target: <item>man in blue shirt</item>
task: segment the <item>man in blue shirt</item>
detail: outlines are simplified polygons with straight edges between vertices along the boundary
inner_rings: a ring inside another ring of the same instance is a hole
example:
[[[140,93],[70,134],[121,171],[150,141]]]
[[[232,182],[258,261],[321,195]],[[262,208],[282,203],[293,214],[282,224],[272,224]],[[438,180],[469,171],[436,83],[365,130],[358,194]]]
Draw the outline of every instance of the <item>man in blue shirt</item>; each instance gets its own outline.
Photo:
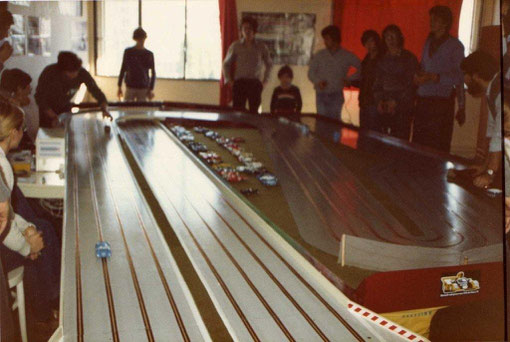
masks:
[[[308,78],[314,85],[316,92],[316,105],[318,114],[334,119],[340,120],[344,99],[343,90],[344,86],[350,86],[352,80],[358,80],[361,67],[360,59],[351,52],[340,47],[341,39],[340,31],[337,26],[331,25],[324,28],[321,32],[326,48],[319,51],[314,55],[310,63],[308,74]],[[356,69],[356,73],[348,77],[347,73],[352,66]]]
[[[413,134],[413,142],[428,146],[449,153],[452,136],[455,110],[455,95],[458,100],[458,112],[456,117],[459,124],[463,124],[465,120],[465,103],[463,81],[463,76],[460,65],[464,57],[464,47],[458,39],[448,35],[454,18],[451,11],[447,6],[435,6],[429,11],[430,19],[430,34],[426,42],[422,53],[421,66],[422,70],[415,76],[415,83],[418,87]]]

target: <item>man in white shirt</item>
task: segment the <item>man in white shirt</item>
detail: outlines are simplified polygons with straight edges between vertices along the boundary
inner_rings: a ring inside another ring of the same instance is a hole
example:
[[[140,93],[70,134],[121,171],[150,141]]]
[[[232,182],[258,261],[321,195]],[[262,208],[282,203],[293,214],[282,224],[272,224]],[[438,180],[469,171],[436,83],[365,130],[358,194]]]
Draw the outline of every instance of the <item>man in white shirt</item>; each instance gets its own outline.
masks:
[[[475,97],[479,97],[486,96],[489,110],[487,132],[486,136],[490,141],[488,155],[483,164],[475,167],[475,177],[473,182],[475,186],[482,188],[487,188],[493,183],[496,172],[500,169],[502,156],[501,109],[501,73],[499,70],[499,63],[489,54],[481,50],[476,51],[465,58],[461,64],[461,68],[464,74],[464,80],[468,88],[468,92]]]

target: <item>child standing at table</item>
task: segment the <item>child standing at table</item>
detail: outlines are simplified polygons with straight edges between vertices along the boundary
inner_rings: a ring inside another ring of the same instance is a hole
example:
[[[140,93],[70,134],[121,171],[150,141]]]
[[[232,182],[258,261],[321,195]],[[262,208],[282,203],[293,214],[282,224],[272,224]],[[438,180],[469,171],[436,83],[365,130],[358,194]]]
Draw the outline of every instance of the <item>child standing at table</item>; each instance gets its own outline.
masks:
[[[280,86],[276,87],[273,92],[270,108],[272,114],[281,116],[285,116],[292,120],[299,121],[299,117],[302,107],[302,100],[299,88],[293,85],[292,86],[293,74],[292,69],[287,65],[281,68],[278,73],[278,77],[280,81]]]

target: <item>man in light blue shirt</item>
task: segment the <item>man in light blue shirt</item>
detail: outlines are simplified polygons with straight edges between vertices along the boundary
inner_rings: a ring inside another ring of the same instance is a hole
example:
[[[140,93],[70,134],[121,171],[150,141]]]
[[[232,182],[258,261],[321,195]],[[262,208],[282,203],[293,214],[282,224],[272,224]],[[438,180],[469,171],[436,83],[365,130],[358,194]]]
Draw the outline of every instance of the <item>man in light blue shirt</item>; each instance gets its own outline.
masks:
[[[464,47],[460,41],[449,34],[454,19],[451,10],[445,6],[435,6],[429,10],[430,20],[430,34],[423,49],[421,63],[422,70],[415,76],[415,83],[418,87],[413,132],[413,142],[434,148],[449,153],[452,137],[455,113],[455,96],[458,101],[458,112],[456,116],[458,122],[461,126],[465,120],[465,103],[462,71],[460,69],[460,64],[464,57]]]
[[[332,25],[325,27],[321,32],[326,48],[319,51],[314,55],[310,63],[308,77],[313,84],[316,91],[316,105],[318,114],[334,119],[340,120],[342,107],[344,102],[343,90],[344,86],[349,86],[351,81],[359,78],[361,66],[360,60],[351,52],[340,47],[341,38],[339,27]],[[348,72],[351,67],[356,68],[356,73],[351,76],[347,76]]]
[[[261,101],[261,94],[263,89],[267,84],[272,67],[272,62],[269,50],[263,42],[255,39],[255,35],[257,31],[257,21],[251,17],[244,17],[241,22],[241,27],[242,39],[233,42],[229,48],[223,64],[224,81],[232,86],[233,94],[233,107],[240,110],[245,110],[247,100],[250,113],[257,114]],[[235,64],[235,70],[231,67]]]

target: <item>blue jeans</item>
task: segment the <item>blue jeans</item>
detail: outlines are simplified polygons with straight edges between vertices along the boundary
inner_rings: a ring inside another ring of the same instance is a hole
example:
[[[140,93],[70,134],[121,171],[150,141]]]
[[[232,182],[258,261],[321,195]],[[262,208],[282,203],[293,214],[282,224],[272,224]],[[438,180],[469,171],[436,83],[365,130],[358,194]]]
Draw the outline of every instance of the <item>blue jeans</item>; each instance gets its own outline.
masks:
[[[344,102],[343,91],[339,91],[337,92],[326,93],[320,92],[316,92],[316,100],[317,114],[333,119],[341,121],[341,113]],[[326,138],[327,137],[332,137],[334,142],[339,142],[341,134],[340,128],[334,130],[331,124],[317,119],[316,133],[318,136]]]
[[[316,92],[316,100],[317,114],[325,116],[333,119],[340,120],[341,118],[341,113],[344,102],[343,90],[338,92],[324,93],[320,92]]]

